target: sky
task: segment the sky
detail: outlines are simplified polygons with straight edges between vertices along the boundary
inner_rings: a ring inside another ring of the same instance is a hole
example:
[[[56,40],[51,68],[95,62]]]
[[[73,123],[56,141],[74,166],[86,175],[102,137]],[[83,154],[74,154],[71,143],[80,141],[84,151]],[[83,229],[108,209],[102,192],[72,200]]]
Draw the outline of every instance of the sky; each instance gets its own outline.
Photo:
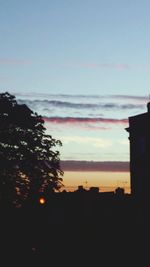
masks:
[[[125,129],[128,125],[128,117],[146,112],[146,105],[149,100],[150,88],[150,55],[149,51],[150,43],[150,18],[149,14],[150,4],[148,0],[141,1],[137,0],[58,0],[0,0],[0,92],[8,92],[15,95],[18,102],[27,104],[32,110],[43,116],[47,132],[57,139],[61,140],[64,145],[60,149],[60,157],[64,171],[64,185],[68,188],[75,187],[80,184],[87,186],[98,186],[102,188],[120,186],[130,187],[129,163],[129,145],[128,134]]]

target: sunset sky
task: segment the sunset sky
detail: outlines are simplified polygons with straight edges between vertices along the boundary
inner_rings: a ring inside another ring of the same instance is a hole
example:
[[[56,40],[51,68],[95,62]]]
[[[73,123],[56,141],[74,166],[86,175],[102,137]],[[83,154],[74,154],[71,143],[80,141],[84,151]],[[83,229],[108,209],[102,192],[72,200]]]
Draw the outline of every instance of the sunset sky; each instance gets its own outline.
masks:
[[[45,119],[45,124],[48,133],[62,141],[63,145],[60,150],[62,163],[64,170],[64,184],[67,189],[81,184],[85,186],[98,186],[103,190],[110,190],[114,187],[121,186],[128,188],[130,184],[129,180],[129,147],[128,134],[125,130],[128,125],[128,117],[146,112],[146,105],[149,100],[150,88],[150,26],[150,0],[129,0],[52,0],[0,0],[0,92],[8,92],[14,94],[20,104],[25,103]]]

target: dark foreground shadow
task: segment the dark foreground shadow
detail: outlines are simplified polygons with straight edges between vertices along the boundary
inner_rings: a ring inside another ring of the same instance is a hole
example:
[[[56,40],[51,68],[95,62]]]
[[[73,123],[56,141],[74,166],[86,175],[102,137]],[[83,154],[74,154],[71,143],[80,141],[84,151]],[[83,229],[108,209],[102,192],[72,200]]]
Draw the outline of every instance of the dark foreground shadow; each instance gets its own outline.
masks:
[[[132,201],[124,200],[120,203],[107,201],[100,203],[94,201],[89,203],[88,207],[80,200],[79,204],[72,202],[63,206],[59,201],[51,206],[31,208],[27,207],[21,209],[1,210],[1,222],[0,226],[1,238],[1,258],[4,262],[3,266],[10,266],[9,261],[16,266],[37,266],[40,262],[40,266],[51,266],[70,265],[85,266],[88,264],[91,266],[134,266],[137,264],[143,266],[148,266],[149,260],[149,220],[147,214],[143,213],[143,209],[138,208]]]

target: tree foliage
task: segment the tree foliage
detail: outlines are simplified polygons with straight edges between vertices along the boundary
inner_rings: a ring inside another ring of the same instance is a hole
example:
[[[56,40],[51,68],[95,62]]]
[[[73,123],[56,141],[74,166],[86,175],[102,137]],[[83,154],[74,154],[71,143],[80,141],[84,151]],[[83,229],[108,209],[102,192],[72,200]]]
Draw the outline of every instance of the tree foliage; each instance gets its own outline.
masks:
[[[6,201],[10,203],[15,202],[15,203],[21,201],[34,195],[41,191],[43,191],[48,187],[52,190],[59,190],[62,184],[62,177],[63,173],[60,167],[60,160],[59,158],[60,154],[56,147],[62,145],[60,141],[55,139],[50,135],[46,134],[46,129],[44,126],[44,121],[41,116],[31,110],[25,105],[18,104],[15,97],[7,92],[0,94],[0,196],[2,201]]]

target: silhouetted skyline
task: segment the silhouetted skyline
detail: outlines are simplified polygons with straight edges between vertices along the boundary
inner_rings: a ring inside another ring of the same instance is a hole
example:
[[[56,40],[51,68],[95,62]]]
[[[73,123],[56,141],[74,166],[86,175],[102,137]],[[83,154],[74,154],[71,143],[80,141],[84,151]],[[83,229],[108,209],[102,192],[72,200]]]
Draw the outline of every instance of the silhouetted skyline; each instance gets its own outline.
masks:
[[[6,267],[8,263],[8,259],[7,255],[11,256],[11,263],[14,264],[20,259],[27,265],[31,264],[36,267],[37,263],[43,264],[55,262],[58,254],[57,266],[64,263],[64,254],[67,253],[67,258],[75,254],[74,261],[88,263],[87,250],[91,257],[92,264],[99,259],[99,255],[101,255],[101,263],[112,265],[112,256],[116,255],[126,264],[142,260],[147,262],[146,258],[147,244],[146,240],[149,227],[148,203],[149,195],[149,147],[150,103],[148,103],[148,112],[129,118],[130,146],[130,156],[131,160],[130,164],[131,178],[131,194],[126,193],[124,188],[119,186],[114,191],[102,192],[99,187],[92,186],[88,188],[88,183],[85,179],[85,186],[79,185],[77,190],[73,192],[66,192],[66,190],[59,192],[54,191],[55,182],[59,181],[58,177],[55,175],[58,167],[58,158],[49,160],[43,160],[43,154],[45,150],[45,140],[47,145],[48,136],[44,134],[45,139],[39,139],[37,144],[38,135],[40,129],[44,130],[43,125],[43,120],[24,105],[18,105],[12,96],[7,93],[1,95],[1,163],[3,159],[3,165],[0,169],[1,173],[0,209],[1,221],[0,219],[1,239],[1,251]],[[19,188],[22,184],[24,175],[27,169],[30,181],[25,190],[30,190],[30,185],[33,190],[31,194],[27,195],[20,204],[15,201],[14,190],[19,189],[18,199],[23,193]],[[47,179],[49,174],[49,184],[42,190],[36,190],[36,186],[40,179]],[[21,109],[24,115],[25,123],[20,120]],[[16,148],[19,156],[17,161],[12,160],[16,155]],[[38,165],[39,162],[39,169],[37,175],[35,175]],[[38,130],[35,138],[36,128],[41,126]],[[47,173],[42,176],[45,167]],[[140,138],[142,137],[142,143],[137,142]],[[52,173],[56,176],[51,181]],[[127,254],[124,260],[124,250]],[[18,117],[14,116],[19,111]],[[41,149],[39,154],[37,147]],[[38,177],[39,171],[41,171],[40,177]],[[48,149],[44,158],[50,150]],[[51,136],[49,136],[51,143],[52,141]],[[31,150],[29,145],[31,140]],[[26,156],[26,160],[21,160]],[[17,186],[13,183],[17,181]],[[29,133],[32,133],[29,139]],[[21,149],[24,144],[24,150]],[[42,161],[38,159],[39,155]],[[140,249],[139,253],[136,252]]]

